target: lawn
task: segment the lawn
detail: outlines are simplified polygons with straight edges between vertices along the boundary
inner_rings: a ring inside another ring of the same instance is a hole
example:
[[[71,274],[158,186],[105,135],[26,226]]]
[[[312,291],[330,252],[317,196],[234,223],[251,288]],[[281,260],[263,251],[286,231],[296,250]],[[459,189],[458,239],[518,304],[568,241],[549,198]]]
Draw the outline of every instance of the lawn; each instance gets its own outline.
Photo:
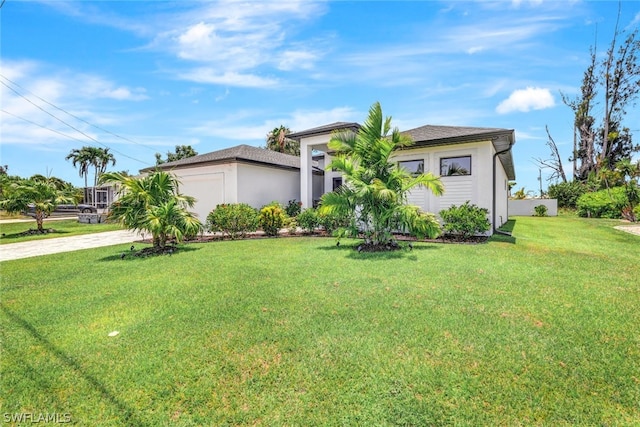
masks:
[[[0,330],[2,342],[0,403],[4,414],[64,414],[77,424],[107,426],[219,425],[640,425],[640,237],[612,229],[616,221],[573,218],[516,218],[513,227],[513,238],[501,237],[482,245],[417,243],[413,250],[384,254],[357,254],[345,240],[339,248],[332,239],[310,237],[242,240],[187,245],[172,256],[119,259],[128,244],[2,263]]]
[[[77,219],[69,219],[67,220],[45,220],[44,225],[44,229],[52,229],[55,231],[44,234],[24,235],[20,234],[31,229],[36,231],[37,227],[35,220],[26,222],[0,223],[0,244],[6,244],[34,240],[38,240],[50,238],[63,237],[109,231],[119,230],[123,228],[119,224],[113,223],[89,224],[79,223]]]

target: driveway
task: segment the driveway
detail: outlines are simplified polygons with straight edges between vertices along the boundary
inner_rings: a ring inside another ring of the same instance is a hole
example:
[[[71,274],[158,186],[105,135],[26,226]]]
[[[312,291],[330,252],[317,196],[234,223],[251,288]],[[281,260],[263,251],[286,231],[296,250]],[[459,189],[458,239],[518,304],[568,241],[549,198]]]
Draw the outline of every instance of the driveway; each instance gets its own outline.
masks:
[[[62,252],[66,252],[133,242],[142,239],[140,235],[128,230],[119,230],[117,231],[103,232],[76,236],[37,240],[8,244],[0,245],[0,262],[5,261],[32,257]]]

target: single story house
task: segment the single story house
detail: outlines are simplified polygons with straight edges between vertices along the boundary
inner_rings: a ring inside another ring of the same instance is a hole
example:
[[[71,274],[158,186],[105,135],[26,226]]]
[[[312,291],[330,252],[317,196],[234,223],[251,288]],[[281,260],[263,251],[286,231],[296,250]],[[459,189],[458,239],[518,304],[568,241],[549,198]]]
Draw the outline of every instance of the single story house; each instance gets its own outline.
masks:
[[[493,230],[508,221],[508,181],[516,179],[511,148],[515,143],[515,130],[492,128],[437,126],[427,125],[405,131],[415,142],[413,146],[397,151],[392,158],[411,172],[431,172],[440,176],[445,189],[443,196],[437,197],[426,189],[420,188],[412,191],[408,199],[409,203],[421,207],[424,211],[436,213],[453,205],[459,205],[467,201],[489,210]],[[323,186],[319,189],[313,180],[314,158],[318,157],[319,152],[325,152],[324,164],[329,164],[332,155],[327,145],[333,131],[357,131],[361,126],[357,123],[338,122],[332,124],[314,128],[288,135],[288,137],[298,140],[301,148],[300,175],[301,186],[300,191],[303,208],[313,206],[315,201],[323,194],[334,189],[343,182],[339,172],[325,171]]]
[[[301,156],[297,157],[247,145],[241,145],[143,169],[140,173],[147,173],[157,168],[173,172],[181,182],[180,191],[197,199],[194,211],[202,221],[218,203],[245,203],[258,208],[272,201],[284,204],[293,199],[301,201],[304,208],[315,206],[322,195],[333,190],[343,183],[339,172],[324,169],[331,160],[332,153],[327,146],[333,131],[359,131],[359,123],[338,122],[287,135],[300,142]],[[467,201],[489,210],[493,229],[508,221],[508,181],[516,179],[511,148],[515,143],[515,132],[508,129],[427,125],[402,132],[412,137],[416,144],[396,152],[393,159],[412,172],[431,172],[440,176],[445,189],[443,196],[436,197],[426,189],[417,188],[409,196],[409,202],[428,212],[436,213],[453,205],[459,205]]]
[[[201,221],[205,221],[207,216],[218,204],[229,203],[246,203],[257,208],[276,200],[284,205],[290,200],[300,200],[300,157],[293,156],[247,145],[241,145],[170,162],[140,170],[142,174],[158,169],[169,171],[176,175],[180,183],[180,193],[195,197],[197,200],[193,210]]]

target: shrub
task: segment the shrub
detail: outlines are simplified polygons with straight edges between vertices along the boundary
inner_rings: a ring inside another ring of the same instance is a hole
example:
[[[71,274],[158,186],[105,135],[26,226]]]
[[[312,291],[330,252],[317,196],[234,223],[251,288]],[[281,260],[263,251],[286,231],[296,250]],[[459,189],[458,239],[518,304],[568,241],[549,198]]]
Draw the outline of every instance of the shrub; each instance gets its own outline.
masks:
[[[293,200],[289,200],[287,205],[285,209],[286,214],[290,217],[297,217],[301,212],[301,210],[302,202],[299,202],[294,199]]]
[[[489,220],[487,219],[488,209],[479,207],[472,204],[468,201],[458,207],[454,205],[447,209],[440,211],[440,215],[444,223],[443,227],[446,233],[458,236],[465,240],[475,235],[484,233],[489,230],[491,226]]]
[[[312,233],[316,228],[320,226],[320,219],[318,215],[316,210],[312,208],[308,208],[301,212],[297,217],[297,221],[299,226],[306,232]]]
[[[548,216],[547,213],[548,211],[547,206],[541,204],[534,207],[534,216],[540,217],[544,217]]]
[[[626,194],[625,187],[616,187],[609,190],[601,190],[596,192],[586,193],[581,196],[576,203],[578,215],[582,217],[603,218],[620,218],[623,208],[629,205]]]
[[[548,192],[549,198],[557,199],[559,209],[560,208],[576,208],[576,203],[579,197],[583,195],[586,191],[585,185],[577,181],[572,181],[570,182],[565,182],[549,185]]]
[[[256,231],[258,227],[258,212],[253,208],[246,204],[222,204],[217,206],[214,210],[210,212],[207,218],[207,226],[211,231],[220,232],[229,236],[233,239],[240,237],[245,237],[246,233]]]
[[[327,233],[333,235],[335,231],[341,228],[346,228],[352,226],[352,218],[347,215],[343,215],[333,212],[335,213],[324,213],[318,215],[320,225],[324,228]]]
[[[287,218],[283,209],[277,202],[272,204],[262,207],[259,214],[259,225],[267,236],[278,236],[279,230],[285,226],[285,222]]]

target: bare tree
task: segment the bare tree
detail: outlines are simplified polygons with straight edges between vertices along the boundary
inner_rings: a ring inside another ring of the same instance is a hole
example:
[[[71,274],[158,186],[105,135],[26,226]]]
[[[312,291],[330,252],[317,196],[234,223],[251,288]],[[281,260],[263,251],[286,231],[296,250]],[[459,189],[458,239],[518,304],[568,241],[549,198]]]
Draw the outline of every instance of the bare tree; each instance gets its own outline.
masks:
[[[541,168],[550,169],[554,172],[549,176],[548,181],[556,181],[559,179],[566,183],[567,181],[562,162],[556,143],[552,137],[547,126],[545,128],[548,137],[547,144],[551,151],[551,159],[534,158],[534,160]]]

